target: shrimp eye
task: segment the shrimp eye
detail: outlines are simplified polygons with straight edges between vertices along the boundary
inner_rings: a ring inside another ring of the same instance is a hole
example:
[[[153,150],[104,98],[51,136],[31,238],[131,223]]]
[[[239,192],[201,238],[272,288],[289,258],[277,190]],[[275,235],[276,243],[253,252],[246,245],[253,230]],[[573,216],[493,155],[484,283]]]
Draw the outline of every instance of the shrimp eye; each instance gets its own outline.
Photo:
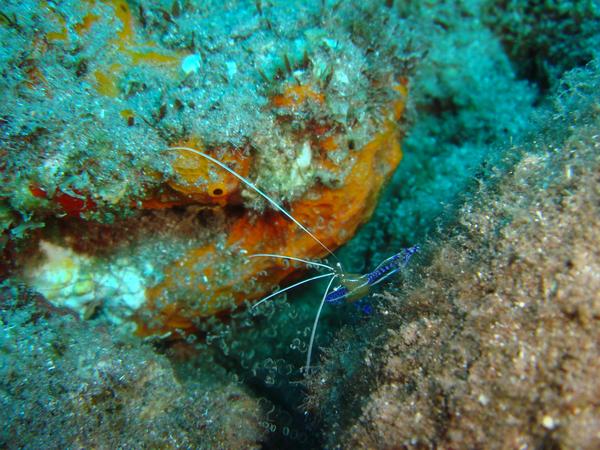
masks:
[[[215,196],[219,196],[223,195],[223,190],[219,188],[215,188],[217,189],[214,189],[212,193],[214,197]]]

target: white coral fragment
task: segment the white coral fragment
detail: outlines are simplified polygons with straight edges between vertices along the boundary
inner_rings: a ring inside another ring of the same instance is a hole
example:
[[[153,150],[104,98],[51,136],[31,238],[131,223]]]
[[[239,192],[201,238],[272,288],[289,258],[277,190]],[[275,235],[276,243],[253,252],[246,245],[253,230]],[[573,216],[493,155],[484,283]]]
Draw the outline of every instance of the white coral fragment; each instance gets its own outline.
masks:
[[[98,307],[101,315],[111,322],[119,324],[124,323],[133,313],[145,303],[145,279],[137,268],[126,260],[118,260],[114,262],[107,262],[94,257],[80,254],[67,247],[63,247],[46,241],[41,241],[40,248],[45,257],[42,263],[27,270],[27,276],[32,286],[55,306],[71,308],[83,318],[88,315],[90,307]]]

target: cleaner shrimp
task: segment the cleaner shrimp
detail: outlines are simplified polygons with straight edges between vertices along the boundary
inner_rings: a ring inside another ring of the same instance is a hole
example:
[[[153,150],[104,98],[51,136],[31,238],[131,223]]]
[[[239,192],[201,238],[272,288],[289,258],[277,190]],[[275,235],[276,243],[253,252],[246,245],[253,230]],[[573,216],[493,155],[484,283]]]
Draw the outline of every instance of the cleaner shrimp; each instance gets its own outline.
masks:
[[[403,269],[415,253],[421,248],[417,245],[405,249],[384,260],[371,272],[364,274],[354,274],[346,273],[334,253],[305,226],[262,190],[249,180],[217,159],[199,150],[190,147],[180,146],[168,147],[173,151],[186,151],[202,157],[231,174],[270,203],[273,207],[292,221],[337,261],[334,266],[327,264],[308,260],[292,256],[267,253],[260,253],[248,255],[249,258],[264,257],[300,262],[312,267],[326,270],[326,273],[317,275],[293,284],[270,294],[252,305],[252,309],[272,298],[297,287],[321,279],[330,278],[321,300],[312,327],[307,353],[306,364],[304,370],[306,374],[309,372],[318,322],[325,303],[332,304],[339,304],[345,302],[353,302],[366,296],[372,288]],[[331,289],[337,279],[338,283]]]

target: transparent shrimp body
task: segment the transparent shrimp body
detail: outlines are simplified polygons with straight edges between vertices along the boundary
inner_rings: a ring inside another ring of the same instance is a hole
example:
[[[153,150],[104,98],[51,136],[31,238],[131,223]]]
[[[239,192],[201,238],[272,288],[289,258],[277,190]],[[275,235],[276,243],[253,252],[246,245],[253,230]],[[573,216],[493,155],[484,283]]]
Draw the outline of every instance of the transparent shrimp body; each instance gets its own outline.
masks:
[[[365,274],[346,274],[340,271],[336,274],[340,280],[340,284],[333,288],[326,296],[325,302],[331,304],[338,304],[342,302],[353,302],[366,296],[369,292],[372,286],[378,284],[404,268],[408,263],[413,254],[419,251],[419,245],[405,249],[381,262],[372,272]]]
[[[343,271],[341,264],[337,263],[335,268],[325,264],[283,255],[267,254],[261,254],[251,255],[251,257],[269,257],[299,261],[320,268],[325,268],[329,272],[306,279],[275,292],[257,302],[252,308],[286,291],[315,280],[329,278],[329,282],[325,290],[313,324],[307,355],[305,370],[307,372],[310,368],[313,346],[320,314],[325,303],[334,304],[345,302],[353,302],[366,296],[372,287],[405,268],[412,256],[421,248],[416,244],[415,246],[405,249],[381,262],[373,271],[366,274],[350,274]],[[338,279],[340,283],[331,289],[333,282]]]

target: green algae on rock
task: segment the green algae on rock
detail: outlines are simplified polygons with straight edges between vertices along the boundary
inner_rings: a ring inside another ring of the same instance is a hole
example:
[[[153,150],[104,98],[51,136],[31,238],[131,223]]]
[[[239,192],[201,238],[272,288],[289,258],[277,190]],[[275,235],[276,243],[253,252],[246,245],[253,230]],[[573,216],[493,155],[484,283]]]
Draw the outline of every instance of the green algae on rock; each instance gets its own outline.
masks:
[[[259,448],[265,432],[260,424],[264,413],[258,401],[222,370],[206,362],[201,377],[189,375],[185,378],[178,377],[166,357],[157,354],[150,346],[124,336],[119,337],[108,329],[82,322],[70,315],[50,308],[29,289],[4,283],[0,289],[0,349],[0,375],[2,390],[0,397],[0,444],[9,448],[58,448],[81,447],[118,448]]]

